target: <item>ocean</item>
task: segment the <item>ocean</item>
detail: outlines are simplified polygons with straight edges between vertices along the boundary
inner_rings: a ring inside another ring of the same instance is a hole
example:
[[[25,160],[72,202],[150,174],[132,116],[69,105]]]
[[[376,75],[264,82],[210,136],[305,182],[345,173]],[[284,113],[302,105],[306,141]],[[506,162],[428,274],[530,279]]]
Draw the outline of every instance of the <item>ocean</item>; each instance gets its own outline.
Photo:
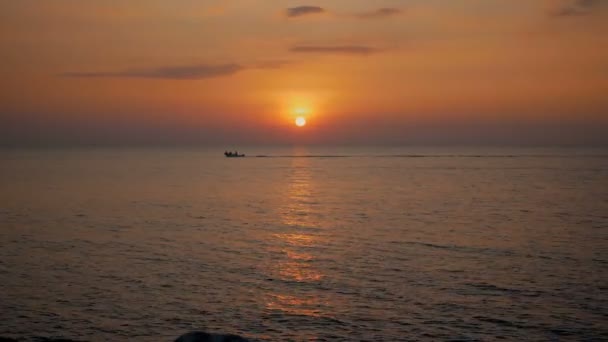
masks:
[[[0,149],[0,337],[27,339],[51,337],[85,341],[170,341],[191,330],[237,334],[253,340],[376,340],[608,340],[608,149],[593,148],[457,147],[238,147],[247,158],[224,158],[224,148],[64,148]]]

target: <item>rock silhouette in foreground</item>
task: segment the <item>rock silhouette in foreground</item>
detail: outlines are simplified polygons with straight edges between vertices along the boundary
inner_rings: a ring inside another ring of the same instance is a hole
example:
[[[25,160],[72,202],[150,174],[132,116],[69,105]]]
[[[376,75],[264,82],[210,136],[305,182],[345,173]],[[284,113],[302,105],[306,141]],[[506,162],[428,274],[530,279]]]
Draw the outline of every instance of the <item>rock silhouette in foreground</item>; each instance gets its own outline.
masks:
[[[185,334],[176,339],[175,342],[249,342],[249,340],[245,338],[236,335],[224,334],[215,334],[197,331],[193,331]]]

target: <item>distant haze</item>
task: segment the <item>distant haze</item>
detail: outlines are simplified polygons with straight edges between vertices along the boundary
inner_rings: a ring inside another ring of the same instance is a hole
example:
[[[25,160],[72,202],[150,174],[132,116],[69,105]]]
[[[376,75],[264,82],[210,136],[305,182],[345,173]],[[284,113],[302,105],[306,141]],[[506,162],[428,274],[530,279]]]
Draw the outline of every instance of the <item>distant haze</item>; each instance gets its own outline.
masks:
[[[293,143],[314,144],[608,144],[608,44],[608,2],[571,0],[453,0],[376,1],[342,0],[319,2],[269,0],[140,2],[89,0],[84,2],[23,0],[0,2],[0,49],[4,58],[0,68],[0,145],[157,144]],[[304,110],[308,125],[300,130],[293,125],[298,110]]]

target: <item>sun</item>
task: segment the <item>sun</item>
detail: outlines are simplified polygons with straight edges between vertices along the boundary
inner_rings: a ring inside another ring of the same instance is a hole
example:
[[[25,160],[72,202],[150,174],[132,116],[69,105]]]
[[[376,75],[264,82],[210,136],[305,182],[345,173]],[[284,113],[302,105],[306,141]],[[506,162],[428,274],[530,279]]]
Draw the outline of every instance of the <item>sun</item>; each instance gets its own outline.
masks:
[[[296,126],[301,127],[305,126],[306,124],[306,119],[304,117],[300,116],[296,118],[295,121]]]

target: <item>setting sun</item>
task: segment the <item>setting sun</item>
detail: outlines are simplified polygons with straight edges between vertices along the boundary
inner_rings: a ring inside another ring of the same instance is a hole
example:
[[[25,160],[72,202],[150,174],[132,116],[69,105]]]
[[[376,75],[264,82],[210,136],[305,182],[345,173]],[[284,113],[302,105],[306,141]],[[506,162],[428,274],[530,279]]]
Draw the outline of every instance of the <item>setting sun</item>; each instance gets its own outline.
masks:
[[[305,118],[300,116],[301,117],[297,117],[295,121],[296,126],[301,127],[305,126],[306,124],[306,120]]]

